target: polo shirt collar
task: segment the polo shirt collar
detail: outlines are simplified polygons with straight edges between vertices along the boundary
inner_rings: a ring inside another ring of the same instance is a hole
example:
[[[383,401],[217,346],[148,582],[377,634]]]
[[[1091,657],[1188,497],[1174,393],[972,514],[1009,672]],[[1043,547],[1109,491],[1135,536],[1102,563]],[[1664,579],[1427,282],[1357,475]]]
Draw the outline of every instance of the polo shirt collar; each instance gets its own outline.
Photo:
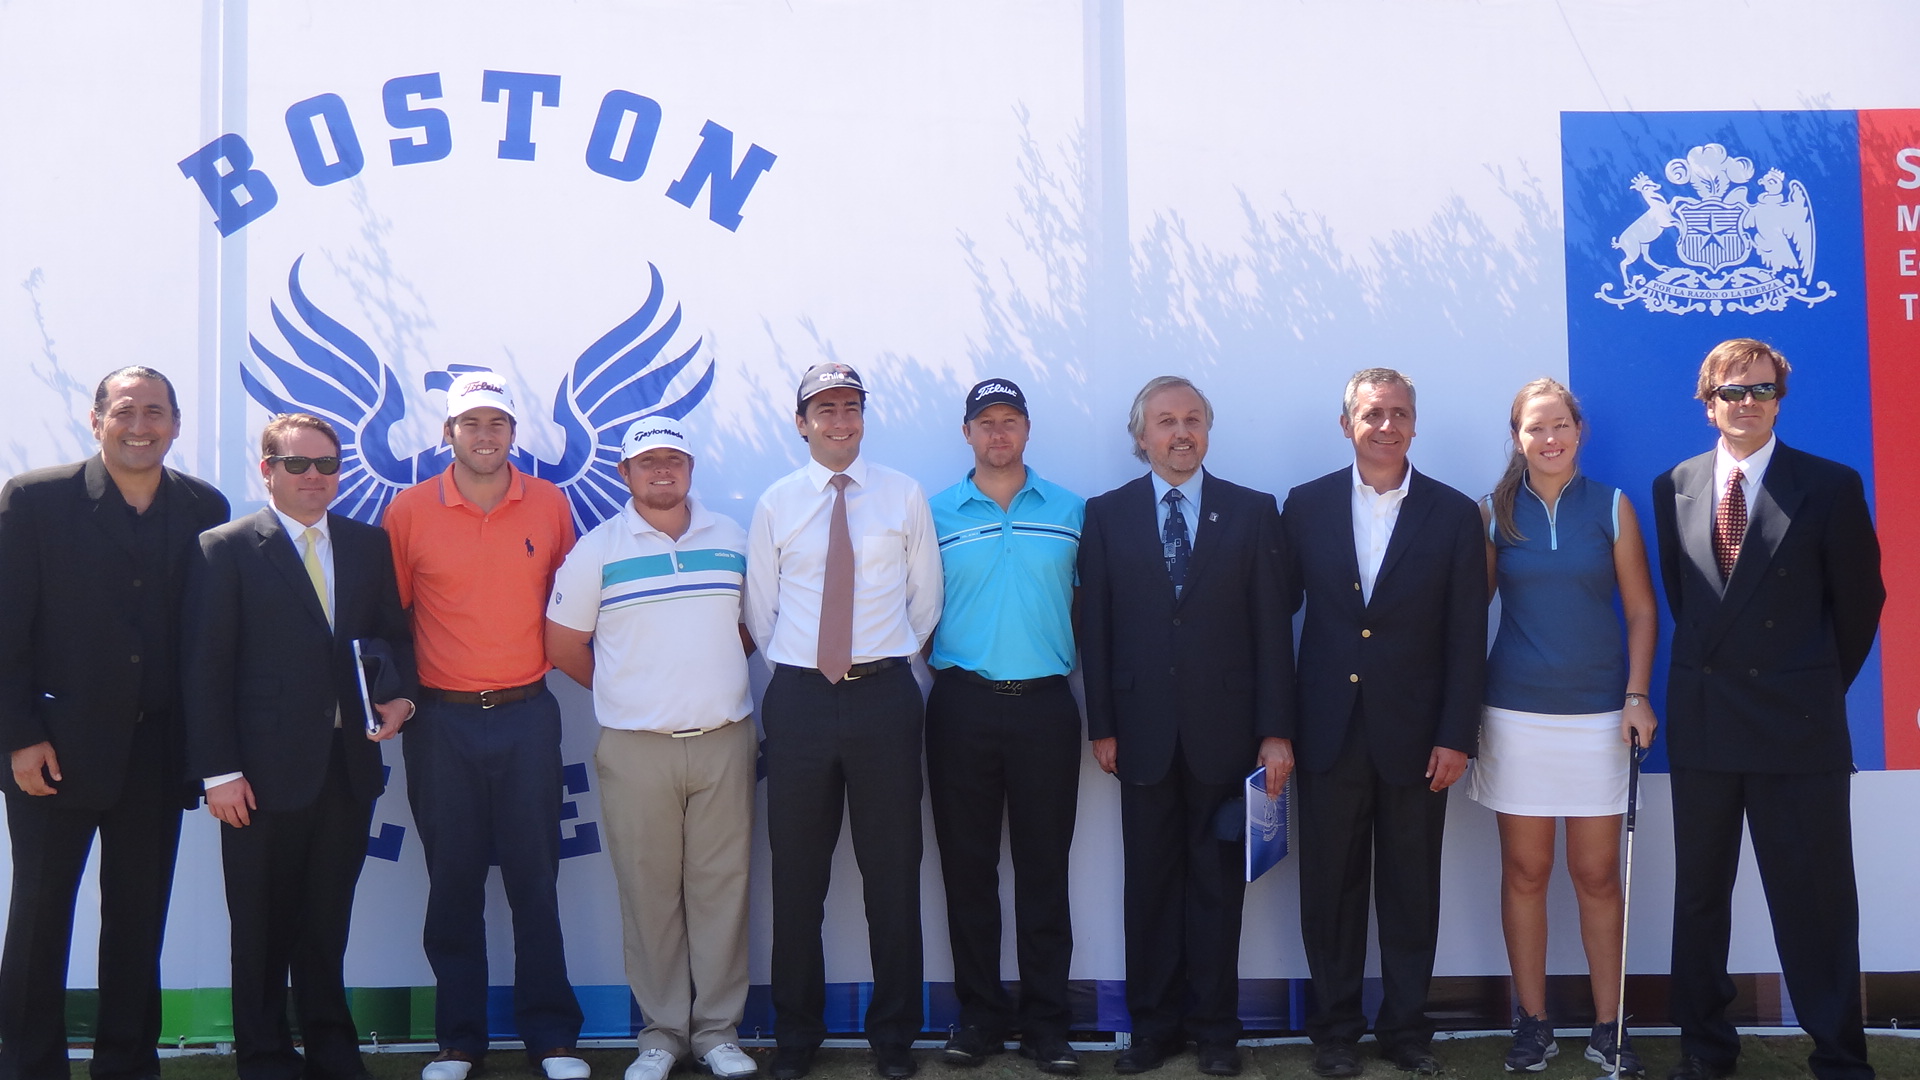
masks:
[[[648,533],[655,533],[664,537],[664,533],[653,526],[640,514],[631,496],[623,505],[620,516],[630,532],[636,536]],[[689,525],[681,540],[713,525],[713,515],[689,493],[685,501],[689,508]]]
[[[454,465],[450,464],[440,477],[439,494],[444,506],[467,506],[479,511],[473,504],[460,493],[454,479]],[[509,462],[506,466],[510,474],[509,488],[501,503],[521,501],[526,494],[526,475]]]
[[[991,503],[997,508],[998,504],[979,489],[975,480],[975,469],[969,469],[962,483],[964,501],[975,500]],[[1025,477],[1021,486],[1016,492],[1010,504],[1030,493],[1045,502],[1045,493],[1036,486],[1037,474],[1030,466],[1023,466],[1025,470]]]
[[[834,472],[818,462],[810,456],[805,470],[810,483],[819,491],[827,490]],[[864,488],[868,481],[868,466],[863,456],[857,456],[844,471],[854,485]]]

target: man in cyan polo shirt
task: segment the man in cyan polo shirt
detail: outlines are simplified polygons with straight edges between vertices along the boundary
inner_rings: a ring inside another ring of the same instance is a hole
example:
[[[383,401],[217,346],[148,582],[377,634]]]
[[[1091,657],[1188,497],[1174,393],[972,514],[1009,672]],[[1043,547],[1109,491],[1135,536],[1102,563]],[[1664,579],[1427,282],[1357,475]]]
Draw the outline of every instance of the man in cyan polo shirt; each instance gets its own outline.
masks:
[[[430,881],[422,944],[436,977],[435,1026],[441,1054],[422,1069],[422,1080],[464,1080],[488,1051],[485,889],[490,862],[497,858],[515,926],[514,1012],[518,1036],[549,1080],[579,1080],[589,1075],[588,1064],[572,1052],[584,1018],[567,976],[557,898],[562,773],[560,712],[546,686],[545,611],[554,573],[576,538],[568,501],[558,488],[508,464],[516,427],[515,407],[502,377],[489,370],[460,375],[449,388],[444,432],[455,459],[447,471],[398,494],[386,512],[401,600],[411,612],[423,701],[402,738],[410,804],[422,839]]]
[[[747,919],[757,749],[741,620],[747,534],[740,525],[694,501],[689,493],[694,459],[677,420],[650,416],[632,424],[622,442],[620,470],[633,499],[581,539],[558,572],[548,610],[547,651],[554,665],[592,690],[601,731],[595,754],[603,819],[620,895],[627,980],[647,1024],[624,1080],[663,1080],[678,1061],[692,1054],[706,1071],[725,1080],[752,1075],[757,1066],[736,1044],[748,990]]]
[[[1030,428],[1027,403],[1019,387],[1007,379],[977,383],[965,400],[962,432],[975,457],[969,476],[930,499],[944,570],[945,606],[930,652],[936,680],[927,705],[926,737],[928,781],[942,866],[961,1026],[942,1051],[947,1063],[972,1067],[999,1051],[1011,1026],[1022,1031],[1021,1053],[1048,1073],[1077,1074],[1080,1062],[1066,1040],[1070,1018],[1066,995],[1072,947],[1068,870],[1081,762],[1081,718],[1066,679],[1076,657],[1071,619],[1079,536],[1085,512],[1085,500],[1035,474],[1023,461]],[[1001,982],[1001,927],[998,876],[1004,811],[1016,879],[1014,896],[1020,988],[1017,1012]]]
[[[771,485],[758,502],[749,533],[747,611],[749,629],[775,670],[763,699],[773,911],[772,976],[776,1039],[775,1080],[800,1080],[826,1034],[822,913],[845,807],[861,872],[872,959],[873,990],[864,1025],[881,1077],[902,1080],[917,1071],[909,1050],[923,1023],[923,966],[920,912],[922,696],[909,664],[931,635],[941,613],[941,566],[927,500],[916,480],[860,457],[866,393],[858,373],[844,364],[822,363],[807,371],[796,394],[796,423],[812,461]]]

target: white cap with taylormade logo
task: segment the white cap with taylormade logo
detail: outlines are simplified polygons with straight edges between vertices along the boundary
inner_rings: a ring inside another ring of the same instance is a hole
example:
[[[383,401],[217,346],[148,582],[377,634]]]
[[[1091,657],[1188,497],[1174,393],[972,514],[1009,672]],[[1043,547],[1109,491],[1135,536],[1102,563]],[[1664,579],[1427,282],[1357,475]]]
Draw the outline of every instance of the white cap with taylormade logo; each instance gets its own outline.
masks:
[[[629,427],[622,441],[620,461],[626,461],[650,449],[663,448],[678,450],[690,458],[694,456],[678,422],[657,417],[648,417],[635,422]]]
[[[447,419],[454,419],[475,408],[489,407],[498,409],[517,421],[517,414],[504,378],[495,372],[482,370],[458,375],[449,386],[447,392]]]

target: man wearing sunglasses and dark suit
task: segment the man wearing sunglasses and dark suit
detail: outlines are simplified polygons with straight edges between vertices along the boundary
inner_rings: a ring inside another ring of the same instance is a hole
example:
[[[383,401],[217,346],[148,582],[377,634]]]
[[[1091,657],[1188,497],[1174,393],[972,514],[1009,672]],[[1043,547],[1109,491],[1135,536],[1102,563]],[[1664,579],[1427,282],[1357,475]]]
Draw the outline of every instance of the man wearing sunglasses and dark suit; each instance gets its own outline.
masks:
[[[413,652],[409,624],[400,605],[390,547],[382,530],[327,511],[340,486],[339,440],[329,423],[315,416],[295,413],[276,416],[263,430],[261,471],[271,504],[255,514],[204,533],[188,571],[182,677],[190,768],[204,783],[209,810],[220,820],[223,869],[231,924],[232,1006],[236,1067],[241,1080],[359,1080],[367,1076],[343,984],[343,964],[355,887],[364,860],[373,802],[385,786],[380,745],[413,713]],[[383,641],[398,668],[397,695],[372,705],[372,729],[355,668],[354,644],[359,638]],[[295,1051],[288,1024],[289,973],[305,1056]]]
[[[1721,437],[1715,449],[1682,463],[1655,481],[1653,502],[1664,586],[1674,625],[1667,702],[1676,862],[1671,1009],[1682,1031],[1682,1058],[1668,1075],[1676,1080],[1710,1080],[1734,1071],[1739,1038],[1724,1014],[1736,991],[1727,971],[1733,892],[1744,820],[1751,837],[1794,1014],[1815,1043],[1809,1066],[1820,1080],[1865,1080],[1875,1074],[1866,1059],[1859,980],[1858,913],[1850,819],[1852,752],[1845,708],[1846,691],[1867,660],[1885,597],[1877,541],[1860,477],[1852,468],[1782,445],[1773,432],[1791,369],[1783,355],[1758,340],[1732,339],[1713,348],[1700,368],[1697,395]]]

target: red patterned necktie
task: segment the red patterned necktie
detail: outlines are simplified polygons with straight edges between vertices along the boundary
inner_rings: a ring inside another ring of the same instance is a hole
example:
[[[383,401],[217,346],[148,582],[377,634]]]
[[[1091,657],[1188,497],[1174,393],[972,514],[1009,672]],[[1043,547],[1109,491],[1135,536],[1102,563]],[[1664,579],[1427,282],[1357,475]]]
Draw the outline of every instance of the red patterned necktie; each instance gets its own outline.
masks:
[[[851,666],[855,560],[848,525],[845,490],[852,479],[843,473],[837,473],[830,479],[836,491],[830,517],[828,544],[822,590],[820,627],[817,637],[817,667],[830,683],[837,683],[846,675]]]
[[[1722,495],[1715,515],[1714,546],[1719,568],[1723,581],[1729,579],[1739,555],[1747,525],[1747,508],[1742,485],[1743,477],[1742,470],[1736,466],[1730,472],[1727,488]]]

